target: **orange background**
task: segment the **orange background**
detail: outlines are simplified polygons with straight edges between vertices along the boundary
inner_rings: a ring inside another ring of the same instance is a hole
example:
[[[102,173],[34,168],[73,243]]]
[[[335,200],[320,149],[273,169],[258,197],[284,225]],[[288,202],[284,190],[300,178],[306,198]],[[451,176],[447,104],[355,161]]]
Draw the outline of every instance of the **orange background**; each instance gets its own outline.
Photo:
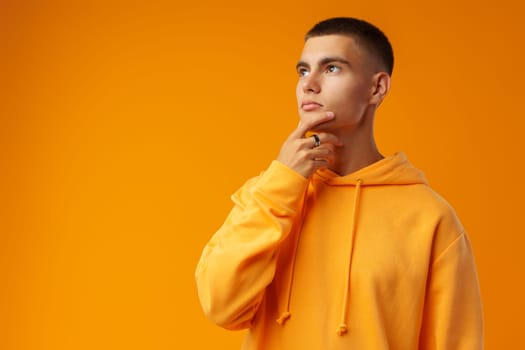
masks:
[[[294,66],[301,52],[303,34],[318,20],[339,15],[362,17],[381,27],[391,39],[396,57],[392,91],[378,113],[376,135],[383,154],[404,150],[413,163],[424,170],[434,188],[455,207],[474,244],[485,308],[487,349],[510,349],[522,342],[524,235],[518,223],[525,196],[522,175],[524,73],[523,12],[516,1],[320,1],[287,2],[271,0],[254,6],[243,1],[144,2],[2,1],[0,9],[0,97],[0,349],[172,349],[239,348],[243,332],[223,331],[205,319],[198,303],[193,274],[201,249],[223,220],[231,205],[229,195],[247,179],[266,167],[297,122],[294,92],[296,77]]]

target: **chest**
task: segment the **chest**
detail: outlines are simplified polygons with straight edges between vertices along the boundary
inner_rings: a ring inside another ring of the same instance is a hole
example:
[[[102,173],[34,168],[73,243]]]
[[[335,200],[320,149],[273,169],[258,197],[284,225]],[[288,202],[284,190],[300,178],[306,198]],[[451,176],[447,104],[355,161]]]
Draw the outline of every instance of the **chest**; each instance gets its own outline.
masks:
[[[383,290],[391,289],[403,283],[412,284],[421,284],[426,280],[435,224],[418,205],[407,190],[404,195],[386,190],[362,189],[358,197],[355,188],[330,188],[315,192],[309,197],[302,220],[296,254],[295,266],[297,282],[317,288],[341,288],[349,272],[352,284],[367,288]]]

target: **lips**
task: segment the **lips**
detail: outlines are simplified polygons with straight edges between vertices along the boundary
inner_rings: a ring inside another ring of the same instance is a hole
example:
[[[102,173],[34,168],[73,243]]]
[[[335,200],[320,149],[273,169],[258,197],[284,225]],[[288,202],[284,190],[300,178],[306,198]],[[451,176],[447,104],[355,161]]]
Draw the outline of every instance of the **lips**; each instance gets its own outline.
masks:
[[[322,107],[323,105],[317,102],[309,100],[304,100],[306,101],[302,101],[301,105],[301,109],[305,111],[313,111],[318,109]]]

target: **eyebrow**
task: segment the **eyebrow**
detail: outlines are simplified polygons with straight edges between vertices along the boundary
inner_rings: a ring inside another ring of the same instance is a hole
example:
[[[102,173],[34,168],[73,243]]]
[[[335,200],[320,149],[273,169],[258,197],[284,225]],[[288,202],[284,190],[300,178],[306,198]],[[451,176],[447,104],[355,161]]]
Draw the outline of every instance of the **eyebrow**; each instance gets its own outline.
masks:
[[[351,67],[351,66],[350,62],[342,58],[338,57],[325,57],[320,60],[317,64],[319,66],[323,66],[329,63],[336,62],[347,65],[347,66]],[[299,61],[296,65],[296,69],[298,69],[301,67],[311,68],[309,64],[303,61]]]

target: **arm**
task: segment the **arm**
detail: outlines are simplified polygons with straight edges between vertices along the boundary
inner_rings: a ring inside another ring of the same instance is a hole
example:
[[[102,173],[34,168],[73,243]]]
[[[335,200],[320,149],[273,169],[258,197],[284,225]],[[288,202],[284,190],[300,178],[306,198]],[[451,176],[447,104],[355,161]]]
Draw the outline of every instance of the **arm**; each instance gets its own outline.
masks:
[[[478,350],[483,349],[483,319],[481,297],[475,263],[470,242],[466,234],[462,233],[435,259],[431,267],[423,316],[423,321],[420,339],[420,349],[431,350]]]
[[[237,329],[249,327],[263,297],[266,288],[272,281],[274,277],[280,243],[289,235],[295,220],[308,183],[308,179],[315,170],[334,162],[334,149],[342,144],[337,137],[328,133],[318,133],[317,139],[321,144],[314,144],[312,138],[304,138],[305,133],[313,128],[333,119],[335,114],[328,112],[300,123],[297,129],[293,131],[283,145],[277,161],[274,161],[266,172],[258,178],[250,181],[233,196],[234,207],[223,225],[206,246],[203,251],[196,270],[196,279],[199,297],[205,313],[214,323],[229,329]]]
[[[280,162],[274,161],[266,172],[260,177],[250,181],[232,196],[234,207],[225,222],[204,249],[196,270],[196,279],[200,301],[207,317],[220,326],[230,329],[248,328],[264,295],[265,288],[272,282],[274,276],[279,245],[290,233],[308,183],[307,179],[288,168]]]

